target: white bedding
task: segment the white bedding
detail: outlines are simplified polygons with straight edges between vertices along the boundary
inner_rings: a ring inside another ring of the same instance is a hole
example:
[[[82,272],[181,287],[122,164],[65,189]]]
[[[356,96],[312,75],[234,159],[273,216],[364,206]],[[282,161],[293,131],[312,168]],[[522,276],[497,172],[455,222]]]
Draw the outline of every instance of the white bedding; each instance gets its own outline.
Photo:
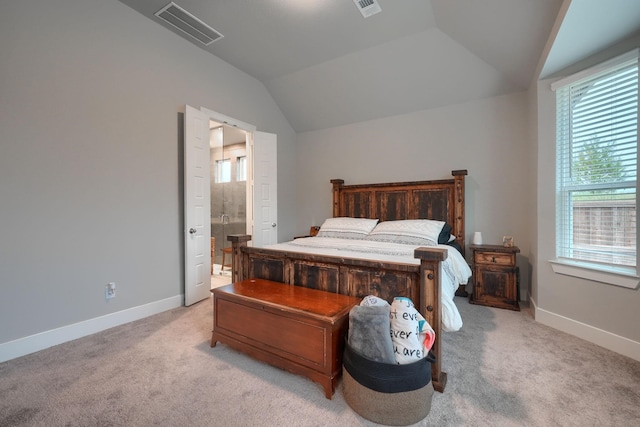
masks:
[[[339,256],[352,258],[405,263],[419,265],[421,260],[414,258],[414,251],[419,246],[376,241],[320,237],[298,238],[292,241],[268,246],[266,248],[296,252],[310,253],[318,255]],[[442,263],[441,278],[442,287],[441,291],[442,327],[444,331],[458,331],[462,326],[462,320],[459,312],[453,301],[454,296],[459,284],[466,284],[471,275],[471,271],[467,263],[458,250],[448,245],[437,245],[436,247],[448,250],[448,258]]]

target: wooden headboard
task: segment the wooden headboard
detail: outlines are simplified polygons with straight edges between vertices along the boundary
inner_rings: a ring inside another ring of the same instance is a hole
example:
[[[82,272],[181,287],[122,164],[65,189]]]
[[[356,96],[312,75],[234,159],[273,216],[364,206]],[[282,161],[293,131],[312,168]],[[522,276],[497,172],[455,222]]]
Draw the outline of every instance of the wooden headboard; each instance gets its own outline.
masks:
[[[377,218],[381,221],[409,219],[429,219],[445,221],[452,226],[452,233],[456,238],[456,242],[460,244],[464,255],[465,241],[465,212],[464,208],[465,192],[464,182],[468,170],[453,170],[451,179],[411,182],[386,183],[353,185],[344,185],[344,179],[332,179],[333,189],[333,217]]]

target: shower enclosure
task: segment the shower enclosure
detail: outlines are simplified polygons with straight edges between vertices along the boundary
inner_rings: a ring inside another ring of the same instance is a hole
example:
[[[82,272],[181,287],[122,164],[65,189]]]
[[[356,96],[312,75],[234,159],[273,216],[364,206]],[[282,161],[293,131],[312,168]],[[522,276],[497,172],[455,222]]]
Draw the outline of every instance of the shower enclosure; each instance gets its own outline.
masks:
[[[242,234],[246,233],[247,166],[247,160],[246,135],[245,131],[211,121],[210,126],[211,198],[211,236],[214,240],[212,256],[212,262],[215,266],[214,273],[221,273],[221,268],[225,271],[230,271],[229,267],[223,267],[223,250],[231,246],[227,239],[228,234]],[[230,265],[231,257],[227,254],[225,264]]]

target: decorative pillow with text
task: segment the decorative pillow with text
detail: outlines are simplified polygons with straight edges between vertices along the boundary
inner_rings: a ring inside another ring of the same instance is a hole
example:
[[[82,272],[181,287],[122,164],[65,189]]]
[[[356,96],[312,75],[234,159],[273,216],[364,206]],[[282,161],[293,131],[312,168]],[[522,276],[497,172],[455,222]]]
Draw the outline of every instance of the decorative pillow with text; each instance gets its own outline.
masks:
[[[390,318],[390,332],[393,345],[395,359],[397,364],[406,364],[415,362],[427,356],[435,340],[435,333],[432,328],[415,307],[411,299],[404,297],[395,297],[391,305]]]

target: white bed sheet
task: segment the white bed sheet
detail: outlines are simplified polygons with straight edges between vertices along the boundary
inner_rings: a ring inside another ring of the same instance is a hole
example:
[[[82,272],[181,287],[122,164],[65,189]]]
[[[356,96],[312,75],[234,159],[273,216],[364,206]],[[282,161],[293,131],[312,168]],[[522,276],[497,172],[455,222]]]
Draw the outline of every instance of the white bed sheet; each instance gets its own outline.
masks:
[[[414,251],[419,246],[363,240],[318,237],[311,237],[307,238],[299,238],[292,241],[267,246],[267,248],[294,252],[309,253],[318,255],[339,256],[352,258],[402,263],[419,265],[421,260],[414,258]],[[453,299],[459,284],[466,284],[471,274],[469,266],[458,250],[448,245],[437,245],[436,247],[448,250],[448,258],[442,263],[441,276],[441,284],[442,330],[447,331],[458,331],[462,326],[462,319]]]

